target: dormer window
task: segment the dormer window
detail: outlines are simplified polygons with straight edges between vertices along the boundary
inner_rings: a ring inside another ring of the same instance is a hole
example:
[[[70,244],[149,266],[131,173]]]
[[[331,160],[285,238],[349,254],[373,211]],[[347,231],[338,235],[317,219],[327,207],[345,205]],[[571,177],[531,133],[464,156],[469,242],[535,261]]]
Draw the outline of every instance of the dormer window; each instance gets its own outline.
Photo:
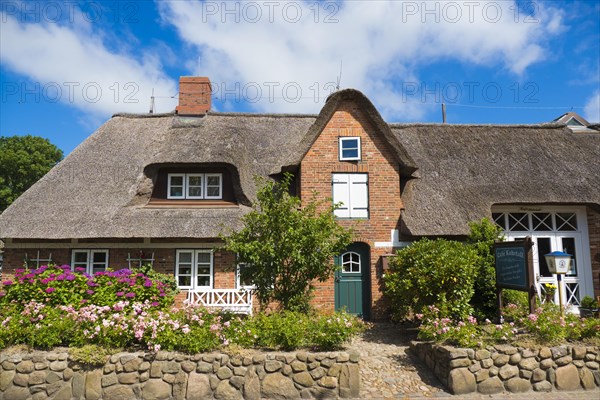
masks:
[[[356,161],[361,160],[361,144],[360,137],[339,137],[339,161]]]
[[[223,198],[222,189],[223,186],[222,173],[169,173],[168,178],[167,199],[188,199],[192,200],[207,199],[213,200]]]

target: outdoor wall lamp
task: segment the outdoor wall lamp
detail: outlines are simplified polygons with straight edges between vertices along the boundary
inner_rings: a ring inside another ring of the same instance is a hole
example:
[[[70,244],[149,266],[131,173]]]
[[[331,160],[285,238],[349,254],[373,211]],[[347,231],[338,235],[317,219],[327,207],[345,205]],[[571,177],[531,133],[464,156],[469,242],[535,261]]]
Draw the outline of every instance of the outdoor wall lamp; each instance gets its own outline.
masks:
[[[559,304],[561,312],[561,316],[564,316],[563,301],[563,294],[562,276],[568,272],[571,262],[572,255],[566,253],[561,251],[555,251],[545,255],[545,257],[549,272],[553,274],[557,274],[558,285],[559,299]]]

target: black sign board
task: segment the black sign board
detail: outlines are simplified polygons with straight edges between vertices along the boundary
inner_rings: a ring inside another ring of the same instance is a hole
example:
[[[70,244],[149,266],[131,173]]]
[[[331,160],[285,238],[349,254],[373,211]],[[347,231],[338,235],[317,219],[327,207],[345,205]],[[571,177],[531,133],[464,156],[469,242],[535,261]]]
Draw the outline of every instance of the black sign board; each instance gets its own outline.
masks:
[[[498,294],[499,306],[501,303],[501,289],[505,288],[510,289],[529,292],[530,311],[532,312],[535,307],[535,293],[532,262],[533,260],[531,249],[533,245],[532,239],[528,237],[524,240],[520,240],[511,242],[502,242],[494,244],[494,249],[496,276],[496,286],[498,290]]]
[[[496,280],[496,287],[505,288],[524,291],[528,291],[529,287],[528,282],[528,250],[525,245],[525,242],[520,243],[510,242],[510,245],[504,245],[505,243],[496,246],[494,250],[495,256]]]

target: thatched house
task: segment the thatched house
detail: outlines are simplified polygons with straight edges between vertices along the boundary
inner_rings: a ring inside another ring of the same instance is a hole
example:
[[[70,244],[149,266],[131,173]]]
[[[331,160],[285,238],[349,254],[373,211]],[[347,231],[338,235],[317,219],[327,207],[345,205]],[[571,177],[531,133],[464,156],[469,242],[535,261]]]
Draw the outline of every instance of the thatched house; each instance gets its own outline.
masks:
[[[318,285],[315,304],[330,309],[345,307],[357,314],[376,317],[384,312],[381,290],[383,256],[421,236],[465,237],[469,222],[489,216],[502,226],[509,238],[534,237],[534,267],[539,284],[556,279],[548,271],[543,255],[553,250],[567,250],[576,260],[565,280],[569,303],[576,305],[584,295],[600,295],[600,132],[594,127],[572,131],[565,122],[536,125],[387,124],[369,100],[357,90],[342,90],[331,95],[318,115],[210,113],[210,84],[206,78],[181,78],[180,103],[175,113],[139,115],[116,114],[0,215],[0,239],[5,240],[4,273],[27,264],[32,267],[48,262],[84,267],[90,272],[151,262],[156,270],[174,275],[190,299],[208,304],[235,303],[242,309],[250,302],[235,271],[235,255],[221,249],[218,237],[225,229],[239,227],[240,217],[249,211],[256,192],[253,176],[277,177],[287,170],[296,174],[297,194],[306,199],[315,189],[321,196],[345,203],[336,213],[341,223],[355,225],[355,242],[341,258],[342,270],[338,277]]]

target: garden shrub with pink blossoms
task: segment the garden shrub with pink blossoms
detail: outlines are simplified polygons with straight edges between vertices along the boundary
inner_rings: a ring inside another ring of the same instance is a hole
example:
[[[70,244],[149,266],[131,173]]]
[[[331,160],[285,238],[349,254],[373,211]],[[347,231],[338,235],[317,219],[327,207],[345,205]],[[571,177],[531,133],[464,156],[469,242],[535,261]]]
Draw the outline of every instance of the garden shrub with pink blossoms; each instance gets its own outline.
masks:
[[[214,350],[231,344],[246,348],[261,347],[290,350],[301,347],[323,350],[335,349],[363,329],[363,322],[347,313],[315,314],[308,315],[290,312],[263,314],[251,317],[213,310],[187,304],[181,309],[168,307],[173,303],[174,292],[167,279],[150,279],[146,274],[127,270],[100,272],[90,276],[80,271],[72,272],[69,266],[56,267],[44,267],[31,271],[18,271],[14,282],[5,282],[0,298],[0,349],[16,344],[45,349],[60,346],[80,347],[86,345],[96,345],[108,348],[164,350],[192,353]]]
[[[14,281],[3,281],[3,287],[0,291],[0,304],[15,302],[23,305],[31,301],[35,301],[55,306],[62,305],[69,305],[76,308],[89,304],[101,306],[111,306],[122,300],[143,302],[149,300],[155,307],[164,308],[173,304],[173,285],[169,283],[169,277],[151,278],[142,273],[126,269],[114,271],[108,270],[89,275],[81,268],[75,268],[74,272],[69,265],[61,266],[42,266],[38,269],[30,270],[19,269],[15,271]]]
[[[577,314],[567,313],[562,317],[558,306],[551,304],[545,304],[529,314],[527,309],[513,304],[508,304],[503,311],[505,322],[501,324],[494,324],[486,319],[483,323],[479,323],[475,317],[471,316],[464,320],[453,320],[444,316],[436,306],[429,306],[425,312],[416,316],[421,322],[419,329],[419,338],[449,344],[474,348],[497,343],[514,343],[521,340],[531,340],[539,344],[548,345],[560,344],[565,341],[577,341],[590,342],[597,345],[600,341],[600,318],[580,318]]]

